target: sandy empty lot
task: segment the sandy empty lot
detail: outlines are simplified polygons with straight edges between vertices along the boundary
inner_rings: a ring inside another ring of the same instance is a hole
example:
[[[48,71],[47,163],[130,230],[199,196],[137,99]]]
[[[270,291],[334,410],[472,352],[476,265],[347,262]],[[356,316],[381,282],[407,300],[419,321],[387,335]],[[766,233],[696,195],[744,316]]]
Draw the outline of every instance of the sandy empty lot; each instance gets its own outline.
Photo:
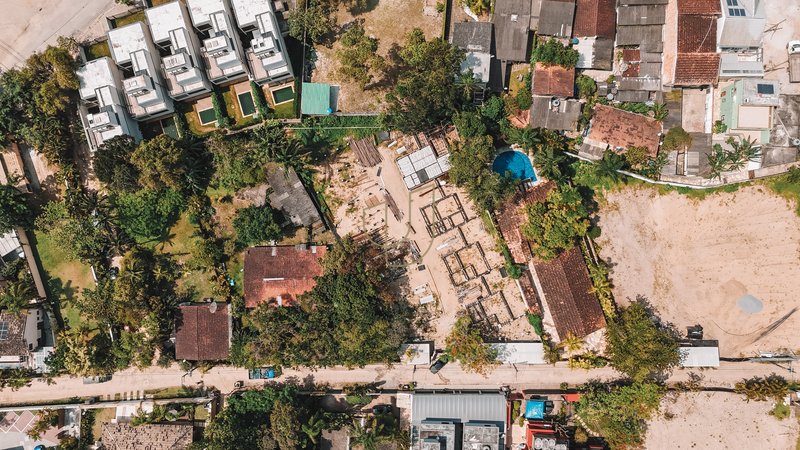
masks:
[[[758,351],[775,351],[782,348],[799,349],[800,340],[796,331],[800,323],[800,313],[792,314],[800,304],[797,294],[800,290],[800,218],[794,214],[794,206],[762,187],[746,187],[734,193],[714,194],[699,202],[677,193],[662,195],[651,189],[630,189],[606,194],[607,203],[600,210],[602,257],[612,265],[611,274],[617,302],[623,305],[640,295],[647,297],[663,320],[673,323],[684,333],[686,326],[697,324],[704,326],[706,339],[719,339],[721,356],[755,355]],[[747,293],[763,302],[763,309],[756,313],[747,313],[738,304]]]
[[[746,402],[742,396],[734,394],[716,392],[714,393],[689,393],[680,395],[673,401],[669,396],[662,402],[661,417],[652,421],[648,426],[645,449],[790,449],[795,448],[798,432],[798,422],[794,416],[780,421],[767,413],[773,408],[773,402]],[[673,415],[671,419],[664,417],[665,413]]]

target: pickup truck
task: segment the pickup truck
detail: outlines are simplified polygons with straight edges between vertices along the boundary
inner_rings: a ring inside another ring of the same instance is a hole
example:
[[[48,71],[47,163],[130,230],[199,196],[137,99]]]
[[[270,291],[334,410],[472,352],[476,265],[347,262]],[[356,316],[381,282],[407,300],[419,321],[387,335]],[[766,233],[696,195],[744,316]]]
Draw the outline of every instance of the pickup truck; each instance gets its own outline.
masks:
[[[258,368],[249,370],[249,379],[272,379],[282,374],[279,368],[271,367],[267,367],[265,368]]]
[[[788,56],[788,63],[789,81],[793,83],[800,82],[800,40],[794,40],[789,42],[787,46]]]

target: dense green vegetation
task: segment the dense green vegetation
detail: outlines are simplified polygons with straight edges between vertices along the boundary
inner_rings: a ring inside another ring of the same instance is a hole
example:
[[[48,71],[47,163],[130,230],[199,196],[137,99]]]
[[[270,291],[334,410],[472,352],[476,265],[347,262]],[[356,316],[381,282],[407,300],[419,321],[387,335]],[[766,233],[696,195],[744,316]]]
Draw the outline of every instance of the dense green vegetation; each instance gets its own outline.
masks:
[[[658,409],[665,390],[659,385],[650,383],[616,384],[611,385],[596,383],[592,383],[583,387],[581,399],[576,406],[576,410],[584,423],[594,431],[600,433],[612,449],[637,447],[643,445],[645,434],[646,424]]]
[[[481,331],[468,315],[461,315],[456,321],[445,341],[447,354],[451,358],[458,361],[465,370],[485,374],[496,364],[496,359],[497,355],[489,346],[485,345]]]
[[[568,45],[563,44],[554,38],[551,38],[546,41],[538,43],[533,50],[531,59],[533,64],[539,62],[548,65],[558,65],[569,68],[575,67],[578,61],[579,54],[577,50]]]
[[[6,233],[16,227],[29,228],[32,224],[33,216],[24,196],[17,188],[9,184],[0,184],[0,233]]]
[[[552,190],[545,201],[528,205],[525,209],[529,220],[522,228],[523,235],[530,240],[532,252],[538,257],[544,260],[553,259],[561,253],[574,247],[580,237],[584,236],[589,229],[588,210],[584,204],[584,200],[578,190],[568,185],[564,184]]]
[[[378,46],[378,39],[367,36],[362,23],[357,23],[342,34],[339,40],[344,47],[336,53],[340,63],[339,74],[346,79],[354,81],[364,91],[376,78],[380,78],[385,68],[385,60],[377,54]]]

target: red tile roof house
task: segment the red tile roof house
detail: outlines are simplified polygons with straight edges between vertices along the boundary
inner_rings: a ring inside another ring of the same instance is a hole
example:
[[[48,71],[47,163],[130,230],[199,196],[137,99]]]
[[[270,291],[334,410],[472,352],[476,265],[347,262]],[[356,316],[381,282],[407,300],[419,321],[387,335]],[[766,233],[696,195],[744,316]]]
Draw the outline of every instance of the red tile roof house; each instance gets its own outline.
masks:
[[[177,360],[200,361],[215,361],[228,359],[232,332],[232,325],[229,305],[222,303],[180,305],[176,320],[176,330],[175,351]]]
[[[268,303],[280,306],[286,306],[297,302],[299,296],[313,289],[316,283],[315,278],[323,274],[323,268],[320,263],[320,259],[326,254],[327,250],[326,246],[269,246],[248,248],[245,253],[244,272],[244,290],[245,304],[247,308],[254,308],[263,303]]]
[[[717,52],[717,23],[718,17],[721,13],[721,5],[719,0],[678,0],[678,19],[677,52],[673,84],[686,87],[715,85],[718,80],[720,65],[720,56]]]
[[[616,0],[577,0],[576,5],[573,36],[578,42],[574,46],[578,51],[580,55],[577,68],[582,69],[587,69],[591,68],[603,70],[611,70],[613,65],[614,40],[616,31]]]
[[[623,154],[626,149],[634,146],[647,148],[649,156],[653,157],[657,154],[660,142],[662,127],[660,123],[654,119],[640,114],[629,112],[609,106],[597,104],[590,125],[590,131],[584,140],[579,151],[581,155],[591,159],[597,160],[601,159],[606,149],[617,151]]]
[[[527,222],[526,205],[543,201],[555,186],[548,182],[535,186],[524,193],[520,193],[503,205],[497,215],[499,228],[509,247],[513,260],[518,263],[529,264],[531,279],[532,277],[536,299],[525,298],[533,312],[539,305],[544,306],[546,324],[551,317],[557,336],[552,336],[557,342],[570,334],[582,338],[604,328],[606,324],[603,312],[598,300],[592,290],[592,285],[586,265],[580,250],[577,246],[563,253],[551,261],[543,261],[534,257],[531,252],[530,244],[521,233],[521,227]]]
[[[532,87],[533,95],[538,96],[544,96],[568,98],[574,96],[575,82],[575,67],[566,68],[558,65],[546,65],[543,63],[539,62],[535,64],[532,82]]]

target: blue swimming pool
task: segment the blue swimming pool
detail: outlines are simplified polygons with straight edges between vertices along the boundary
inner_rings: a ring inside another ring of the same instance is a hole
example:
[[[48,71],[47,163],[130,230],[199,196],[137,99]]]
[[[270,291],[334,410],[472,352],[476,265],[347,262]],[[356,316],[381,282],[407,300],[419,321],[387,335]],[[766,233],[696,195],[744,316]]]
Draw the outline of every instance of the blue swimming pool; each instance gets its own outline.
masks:
[[[510,171],[512,178],[520,180],[525,180],[530,179],[536,181],[536,176],[530,160],[524,153],[517,151],[506,151],[498,155],[495,159],[492,165],[492,170],[500,174],[504,174]]]

